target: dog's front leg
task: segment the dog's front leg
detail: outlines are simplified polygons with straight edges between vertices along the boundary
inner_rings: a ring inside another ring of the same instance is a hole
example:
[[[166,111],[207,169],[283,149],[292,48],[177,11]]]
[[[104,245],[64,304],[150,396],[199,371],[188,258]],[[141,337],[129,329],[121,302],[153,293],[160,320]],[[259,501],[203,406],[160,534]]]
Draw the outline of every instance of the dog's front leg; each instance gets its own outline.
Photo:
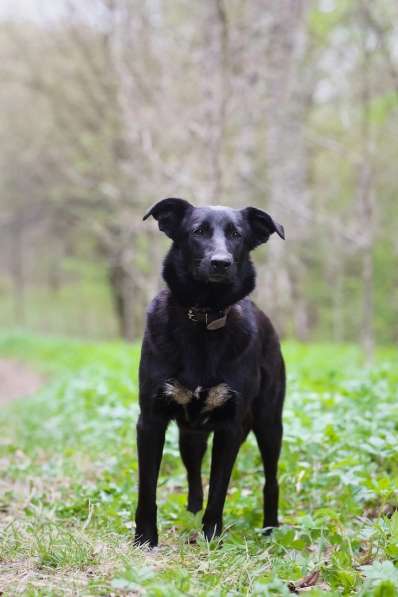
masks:
[[[156,490],[159,471],[162,455],[167,425],[167,421],[160,419],[155,419],[141,414],[137,424],[137,439],[139,474],[139,481],[138,502],[135,519],[136,523],[135,542],[140,545],[147,544],[151,547],[155,547],[158,543],[157,520]]]
[[[222,519],[225,500],[229,482],[231,476],[233,465],[239,449],[241,440],[241,435],[237,429],[225,429],[216,431],[214,435],[210,478],[208,502],[203,519],[203,529],[206,540],[211,540],[212,538],[221,534],[223,523]]]

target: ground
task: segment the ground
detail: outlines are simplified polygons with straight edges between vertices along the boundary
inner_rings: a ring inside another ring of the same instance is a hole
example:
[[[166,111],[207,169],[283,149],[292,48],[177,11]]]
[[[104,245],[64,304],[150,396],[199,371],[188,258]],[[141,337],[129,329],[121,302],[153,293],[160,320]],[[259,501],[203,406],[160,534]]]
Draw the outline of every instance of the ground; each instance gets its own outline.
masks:
[[[140,347],[117,343],[90,343],[17,334],[0,335],[1,408],[0,413],[0,591],[3,595],[52,596],[130,595],[177,596],[284,595],[305,591],[314,596],[331,595],[398,596],[398,523],[397,502],[398,460],[398,355],[396,350],[379,350],[373,368],[365,368],[359,349],[349,346],[283,344],[289,375],[280,473],[282,526],[269,539],[261,534],[262,466],[254,440],[250,436],[240,453],[234,470],[225,511],[225,531],[222,542],[207,544],[200,535],[200,517],[186,513],[186,478],[178,455],[176,427],[169,427],[158,492],[160,547],[150,553],[133,545],[133,517],[137,485],[137,470],[134,429],[137,412],[137,367]],[[206,488],[209,462],[207,457],[203,471]]]
[[[0,408],[4,406],[9,402],[17,398],[29,396],[38,391],[43,382],[43,377],[24,364],[15,360],[2,358],[0,361]]]

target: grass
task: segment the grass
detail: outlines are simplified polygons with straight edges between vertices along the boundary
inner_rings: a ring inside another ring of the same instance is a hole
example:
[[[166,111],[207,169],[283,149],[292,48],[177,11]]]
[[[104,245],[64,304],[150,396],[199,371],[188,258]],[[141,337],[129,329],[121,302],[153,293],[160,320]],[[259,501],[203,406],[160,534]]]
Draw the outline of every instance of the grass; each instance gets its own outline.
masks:
[[[365,369],[360,351],[354,346],[309,345],[287,343],[284,348],[289,374],[289,388],[285,414],[285,435],[280,467],[282,525],[269,539],[260,533],[261,517],[262,466],[252,437],[244,444],[236,463],[225,510],[225,531],[222,544],[208,544],[199,536],[196,544],[188,544],[189,537],[200,529],[200,517],[185,512],[186,482],[177,447],[177,430],[172,424],[168,431],[158,493],[160,548],[151,552],[135,548],[132,542],[137,472],[134,423],[137,416],[137,366],[140,347],[116,343],[84,343],[70,340],[13,334],[0,336],[0,354],[26,360],[46,373],[49,381],[38,395],[14,402],[0,413],[0,590],[4,595],[53,596],[134,595],[166,596],[193,595],[288,595],[305,588],[313,596],[329,595],[398,596],[398,399],[398,352],[392,349],[379,351],[373,368]],[[208,458],[203,469],[206,483],[208,476]]]

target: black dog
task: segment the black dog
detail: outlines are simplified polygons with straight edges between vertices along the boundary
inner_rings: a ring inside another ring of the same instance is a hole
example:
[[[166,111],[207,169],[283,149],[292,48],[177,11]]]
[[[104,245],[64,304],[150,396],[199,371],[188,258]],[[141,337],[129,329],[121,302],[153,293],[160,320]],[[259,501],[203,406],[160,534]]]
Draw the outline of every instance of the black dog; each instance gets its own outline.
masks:
[[[250,251],[267,240],[274,231],[284,239],[284,229],[265,212],[251,207],[239,210],[222,207],[195,207],[183,199],[167,198],[154,205],[143,218],[152,216],[157,220],[159,227],[173,242],[164,262],[163,273],[168,289],[160,292],[149,307],[140,366],[140,404],[141,412],[137,426],[137,438],[139,462],[139,494],[136,515],[136,543],[156,546],[158,542],[157,525],[156,487],[167,425],[172,418],[176,420],[180,430],[179,445],[188,478],[188,510],[195,513],[202,508],[203,496],[201,477],[201,465],[210,432],[214,431],[208,503],[203,518],[204,535],[208,540],[221,533],[223,508],[234,462],[240,446],[251,429],[255,434],[263,460],[266,481],[264,487],[264,527],[269,529],[278,525],[278,491],[277,468],[282,436],[282,411],[285,389],[285,371],[278,338],[268,318],[246,297],[255,287],[255,273],[250,257]]]

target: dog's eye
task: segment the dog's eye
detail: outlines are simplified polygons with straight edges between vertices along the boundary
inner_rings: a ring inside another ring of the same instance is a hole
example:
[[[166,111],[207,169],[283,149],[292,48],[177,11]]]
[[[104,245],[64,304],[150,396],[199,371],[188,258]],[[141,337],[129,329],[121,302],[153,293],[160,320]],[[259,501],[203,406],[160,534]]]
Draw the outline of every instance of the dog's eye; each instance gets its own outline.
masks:
[[[192,231],[196,235],[200,236],[205,234],[206,232],[206,228],[204,226],[200,226]]]
[[[238,230],[234,229],[232,229],[231,231],[230,229],[229,235],[231,238],[236,239],[241,238],[241,235]]]

